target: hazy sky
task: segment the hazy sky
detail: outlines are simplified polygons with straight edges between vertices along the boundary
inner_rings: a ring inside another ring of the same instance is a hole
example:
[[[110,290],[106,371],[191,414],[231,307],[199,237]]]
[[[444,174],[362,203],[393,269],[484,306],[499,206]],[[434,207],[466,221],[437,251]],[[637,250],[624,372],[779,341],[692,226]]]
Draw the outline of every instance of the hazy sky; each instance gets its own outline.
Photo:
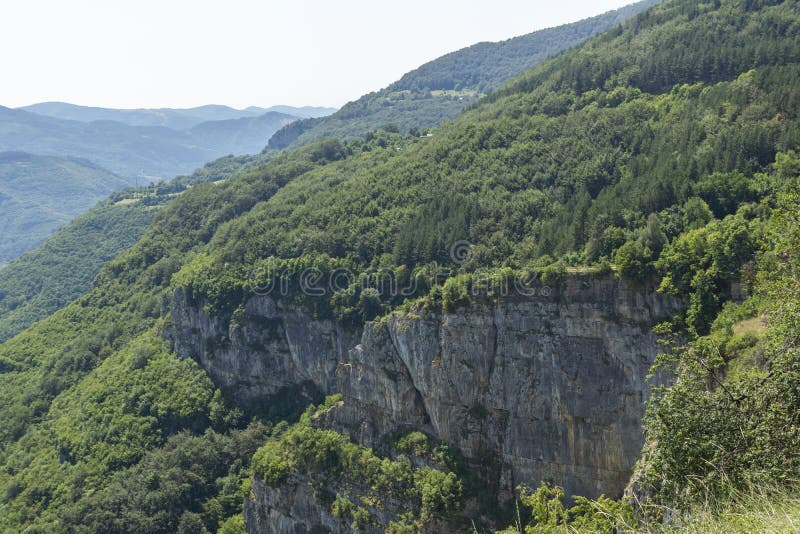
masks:
[[[629,4],[634,0],[443,0],[405,0],[386,2],[359,0],[287,0],[280,2],[245,0],[12,0],[3,2],[0,23],[0,105],[13,107],[50,100],[109,107],[186,107],[214,103],[238,107],[282,104],[339,106],[367,92],[380,89],[421,64],[443,54],[480,41],[496,41],[588,17]]]

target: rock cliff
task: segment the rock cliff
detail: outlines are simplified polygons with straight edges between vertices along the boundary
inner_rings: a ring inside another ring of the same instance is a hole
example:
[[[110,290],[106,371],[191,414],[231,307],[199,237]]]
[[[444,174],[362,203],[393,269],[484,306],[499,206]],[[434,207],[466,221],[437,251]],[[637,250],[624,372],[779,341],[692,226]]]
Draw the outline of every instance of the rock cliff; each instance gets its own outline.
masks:
[[[269,399],[288,386],[307,383],[325,394],[342,393],[344,402],[326,418],[325,425],[349,433],[356,442],[377,448],[383,435],[412,427],[459,449],[467,459],[492,458],[500,465],[498,479],[489,482],[508,498],[517,484],[535,485],[549,479],[564,487],[568,494],[617,496],[622,493],[642,446],[641,421],[650,389],[646,376],[660,348],[651,330],[652,325],[673,315],[681,307],[678,301],[650,291],[637,291],[611,276],[570,276],[557,288],[530,296],[511,296],[462,307],[453,312],[394,313],[357,331],[330,320],[313,320],[301,308],[261,296],[251,297],[242,316],[233,321],[209,315],[199,306],[193,306],[179,293],[173,301],[171,337],[177,353],[200,361],[217,383],[245,399]],[[256,525],[254,517],[279,517],[275,527],[252,527],[253,532],[308,532],[311,526],[305,519],[314,503],[295,485],[282,496],[255,483],[255,498],[250,504],[248,525]],[[329,524],[333,518],[317,518],[315,524]]]
[[[266,296],[255,296],[248,301],[241,317],[209,314],[201,303],[191,303],[183,293],[176,292],[171,309],[172,326],[166,332],[177,354],[195,359],[208,371],[217,386],[228,391],[241,402],[265,402],[292,386],[309,386],[327,394],[336,390],[336,369],[342,354],[346,354],[359,340],[358,332],[344,327],[331,320],[317,320],[312,318],[300,307],[276,301]]]

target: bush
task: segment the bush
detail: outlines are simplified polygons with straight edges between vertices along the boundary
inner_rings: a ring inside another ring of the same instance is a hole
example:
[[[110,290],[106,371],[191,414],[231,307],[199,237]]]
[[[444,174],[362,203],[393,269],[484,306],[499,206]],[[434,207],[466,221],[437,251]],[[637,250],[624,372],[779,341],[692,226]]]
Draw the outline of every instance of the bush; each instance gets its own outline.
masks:
[[[246,534],[246,530],[244,518],[242,514],[238,514],[227,519],[220,527],[217,534]]]
[[[432,469],[422,470],[418,475],[417,482],[420,489],[422,506],[424,511],[428,513],[443,514],[448,514],[457,510],[463,489],[461,481],[456,477],[455,473],[446,473]]]
[[[368,321],[373,319],[382,313],[383,309],[381,301],[381,296],[377,289],[368,287],[362,290],[359,299],[358,305],[361,311],[361,315],[364,321]]]
[[[401,452],[420,457],[428,453],[430,446],[429,439],[424,433],[417,431],[413,431],[400,438],[396,443],[396,448]]]
[[[529,534],[559,532],[586,532],[608,534],[613,534],[619,531],[634,531],[638,526],[632,506],[624,501],[616,501],[601,495],[597,500],[591,500],[578,496],[574,497],[575,506],[567,509],[564,504],[565,495],[562,488],[544,482],[532,493],[526,487],[518,486],[519,502],[524,513],[518,512],[518,524],[503,530],[500,534]]]
[[[257,451],[253,458],[252,465],[253,470],[262,478],[265,483],[274,486],[280,484],[290,472],[291,466],[289,462],[284,456],[284,452],[279,442],[270,441]]]
[[[469,304],[471,300],[467,286],[466,280],[462,277],[455,277],[447,279],[442,289],[442,303],[444,311],[451,312],[455,311],[459,307]]]
[[[654,259],[652,251],[638,241],[630,241],[618,249],[615,254],[614,259],[619,275],[624,279],[638,286],[642,286],[646,285],[654,280],[656,273],[652,260]]]

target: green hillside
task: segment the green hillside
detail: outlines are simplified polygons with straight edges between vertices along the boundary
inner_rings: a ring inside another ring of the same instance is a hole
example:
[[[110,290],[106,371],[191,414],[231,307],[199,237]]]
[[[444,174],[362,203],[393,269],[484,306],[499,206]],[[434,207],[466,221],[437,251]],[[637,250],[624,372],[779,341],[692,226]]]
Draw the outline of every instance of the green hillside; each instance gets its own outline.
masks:
[[[127,181],[85,160],[40,156],[15,152],[0,153],[0,225],[3,229],[0,239],[0,262],[6,263],[45,240],[53,231],[107,196],[112,191],[126,187]]]
[[[15,260],[0,272],[0,343],[28,327],[37,320],[45,318],[91,288],[92,281],[102,265],[135,243],[150,223],[155,209],[138,205],[117,205],[106,202],[94,207],[57,231],[39,247]]]
[[[470,475],[443,472],[458,463],[448,456],[411,472],[410,463],[380,458],[332,431],[309,425],[312,409],[290,428],[279,419],[295,420],[307,399],[288,391],[284,403],[253,411],[226,398],[198,363],[173,355],[162,337],[168,321],[164,305],[175,290],[183,291],[223,321],[231,321],[253,287],[271,283],[267,262],[292,283],[305,266],[326,274],[343,267],[356,273],[351,287],[320,297],[298,291],[285,296],[316,314],[358,323],[410,304],[456,310],[471,299],[470,286],[488,278],[527,279],[536,272],[555,284],[569,269],[615,271],[633,284],[654,285],[687,298],[689,308],[668,327],[692,345],[676,351],[679,383],[652,406],[640,481],[656,512],[690,497],[686,509],[766,479],[788,491],[800,468],[797,428],[798,306],[798,192],[800,172],[800,4],[778,0],[668,0],[623,25],[526,73],[426,138],[382,131],[351,141],[323,140],[233,173],[223,182],[193,186],[162,209],[138,243],[102,269],[91,292],[0,346],[0,530],[40,532],[212,532],[242,509],[241,483],[256,449],[254,470],[266,479],[295,470],[314,479],[331,463],[384,489],[383,497],[419,499],[437,513],[457,513]],[[548,532],[575,521],[582,527],[611,532],[614,526],[590,504],[566,513],[559,512],[557,491],[522,495],[518,521]],[[411,296],[385,295],[361,283],[386,271],[419,281]],[[731,304],[735,284],[744,284],[753,296],[742,304]],[[454,266],[450,245],[468,241],[469,252]],[[447,280],[430,276],[434,262],[446,267]],[[358,522],[359,509],[338,502]],[[769,318],[762,329],[752,319]]]
[[[299,121],[281,129],[270,139],[269,148],[279,149],[304,144],[330,135],[341,139],[363,136],[370,131],[382,128],[396,129],[404,133],[411,131],[420,132],[455,118],[467,107],[483,95],[491,92],[509,80],[547,59],[617,25],[656,4],[659,0],[644,0],[614,11],[574,23],[547,29],[495,43],[480,43],[438,58],[408,73],[386,88],[369,94],[347,104],[337,112],[327,117]]]
[[[226,157],[204,166],[191,175],[178,177],[170,181],[142,188],[131,188],[113,193],[109,199],[101,201],[84,213],[57,230],[35,249],[10,262],[0,273],[0,344],[35,322],[48,316],[90,290],[94,279],[103,265],[134,244],[142,236],[158,210],[183,191],[195,184],[219,181],[233,172],[259,161],[260,157]]]
[[[503,267],[518,269],[554,258],[573,264],[611,260],[619,246],[652,232],[659,238],[649,246],[653,260],[666,242],[692,226],[698,201],[711,205],[717,219],[732,213],[740,203],[757,199],[760,193],[751,178],[774,161],[776,153],[796,147],[800,134],[797,122],[798,39],[792,5],[783,3],[750,11],[711,4],[692,5],[671,2],[633,20],[624,30],[611,32],[526,74],[428,138],[413,142],[396,137],[382,142],[387,148],[370,157],[348,157],[360,144],[324,143],[338,162],[294,180],[272,199],[220,229],[207,256],[200,256],[181,279],[192,288],[229,305],[242,291],[243,278],[261,258],[299,258],[310,264],[323,264],[320,253],[330,258],[330,270],[341,264],[360,272],[378,268],[448,261],[448,246],[459,239],[471,242],[473,262],[460,267],[472,270]],[[677,67],[676,59],[662,50],[667,42],[693,65],[717,62],[708,83],[697,82],[698,72]],[[653,87],[635,76],[644,71],[665,72],[671,79]],[[709,22],[726,28],[725,32],[708,32]],[[684,38],[695,44],[687,50],[678,45]]]

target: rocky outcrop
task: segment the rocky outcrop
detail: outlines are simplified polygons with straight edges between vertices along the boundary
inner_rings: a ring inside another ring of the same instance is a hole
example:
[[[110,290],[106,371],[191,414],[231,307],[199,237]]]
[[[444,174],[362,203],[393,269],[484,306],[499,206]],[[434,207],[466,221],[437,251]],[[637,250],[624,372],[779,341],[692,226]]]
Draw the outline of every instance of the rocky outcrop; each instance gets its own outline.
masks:
[[[318,532],[376,534],[383,533],[387,525],[404,511],[403,503],[395,501],[383,502],[381,508],[371,507],[365,508],[369,514],[370,519],[365,525],[356,525],[350,517],[336,517],[331,510],[331,502],[336,496],[336,489],[303,476],[292,475],[278,487],[271,486],[256,478],[253,479],[253,485],[249,496],[245,498],[243,510],[249,532],[266,532],[278,534],[313,534]],[[448,525],[435,521],[428,525],[436,532],[449,532]],[[358,506],[364,506],[363,502],[356,498]],[[351,497],[353,487],[349,487]]]
[[[635,290],[611,276],[571,276],[556,289],[539,291],[530,296],[511,296],[462,307],[454,312],[395,313],[356,332],[330,320],[314,320],[298,307],[277,303],[268,297],[256,296],[248,301],[245,317],[233,325],[205,313],[178,295],[173,304],[173,340],[176,352],[197,359],[219,383],[239,391],[241,397],[261,398],[292,384],[310,380],[324,393],[342,393],[344,404],[325,419],[328,426],[350,433],[354,440],[366,446],[377,446],[385,434],[407,428],[419,428],[435,438],[458,448],[468,458],[494,458],[500,466],[499,493],[510,497],[517,484],[536,486],[543,479],[562,485],[568,494],[617,496],[622,493],[642,446],[641,422],[650,389],[646,376],[660,348],[651,330],[652,325],[673,315],[681,307],[678,301],[657,293]],[[304,532],[290,529],[288,519],[280,519],[281,528],[261,530],[269,532]],[[295,487],[291,508],[307,507]],[[273,499],[270,514],[287,511]],[[267,505],[266,494],[256,493],[256,501]],[[289,514],[296,519],[308,513],[301,511]]]
[[[342,523],[330,513],[329,507],[323,503],[307,480],[300,477],[292,477],[278,488],[273,488],[255,477],[249,497],[245,498],[244,505],[245,521],[250,532],[272,532],[278,534],[307,534],[314,530],[326,529],[331,532],[346,532]]]
[[[248,402],[267,399],[283,391],[289,386],[311,384],[322,392],[329,393],[336,390],[336,369],[342,355],[358,342],[360,332],[345,328],[331,320],[315,320],[299,306],[278,302],[266,296],[255,296],[248,301],[242,314],[215,315],[208,313],[202,303],[193,303],[179,290],[173,298],[171,313],[172,325],[166,332],[176,354],[196,360],[208,371],[217,386],[230,392],[241,401]]]

